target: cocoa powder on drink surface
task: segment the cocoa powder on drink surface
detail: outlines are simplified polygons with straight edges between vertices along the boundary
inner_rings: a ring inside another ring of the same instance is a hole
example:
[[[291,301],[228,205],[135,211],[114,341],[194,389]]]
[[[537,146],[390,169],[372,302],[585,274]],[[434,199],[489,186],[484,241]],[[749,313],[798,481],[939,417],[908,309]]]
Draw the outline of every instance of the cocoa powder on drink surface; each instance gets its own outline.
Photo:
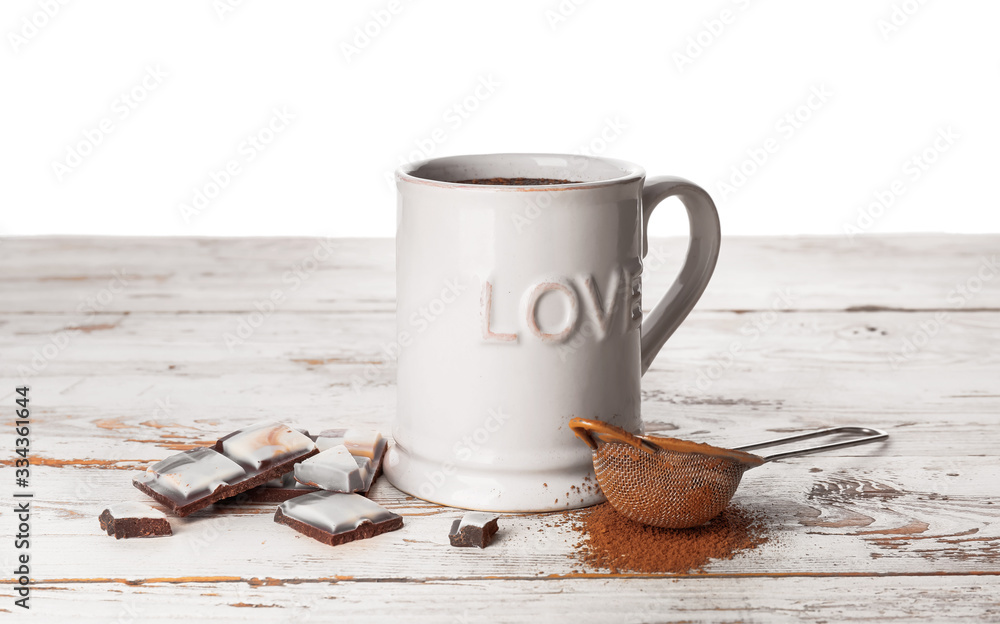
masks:
[[[574,184],[579,182],[563,179],[519,177],[508,178],[500,177],[493,177],[491,178],[477,178],[457,181],[456,183],[463,184],[488,185],[501,186],[525,186]]]
[[[730,559],[738,553],[756,548],[769,540],[765,515],[737,505],[730,505],[719,516],[702,526],[684,529],[668,529],[644,525],[619,514],[610,504],[605,503],[579,512],[573,520],[573,529],[581,533],[582,540],[576,544],[578,557],[583,563],[615,573],[626,572],[651,573],[684,573],[702,570],[711,560]]]

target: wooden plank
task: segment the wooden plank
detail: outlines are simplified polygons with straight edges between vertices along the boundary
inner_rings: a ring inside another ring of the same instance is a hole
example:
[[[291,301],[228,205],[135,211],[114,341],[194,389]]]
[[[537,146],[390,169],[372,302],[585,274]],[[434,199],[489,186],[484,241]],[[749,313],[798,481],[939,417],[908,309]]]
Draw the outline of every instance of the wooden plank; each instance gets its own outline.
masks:
[[[453,579],[570,577],[579,572],[602,574],[574,557],[579,534],[572,528],[572,514],[505,514],[494,545],[483,551],[450,548],[447,528],[463,512],[430,504],[404,495],[382,478],[371,495],[374,500],[404,516],[405,528],[373,539],[330,548],[273,522],[275,505],[221,504],[182,519],[172,519],[175,534],[169,538],[115,541],[102,532],[96,518],[105,506],[125,500],[147,500],[130,482],[131,471],[81,467],[36,467],[33,472],[34,508],[32,549],[36,578],[43,581],[118,578],[126,580],[188,576],[227,576],[284,579],[313,579],[339,576],[357,579]],[[705,570],[711,574],[876,574],[1000,572],[1000,505],[989,485],[1000,482],[1000,464],[995,456],[964,458],[887,458],[871,447],[852,457],[810,456],[767,465],[746,474],[736,502],[765,515],[772,541],[732,560],[714,562]],[[10,501],[4,501],[0,521],[9,521]]]
[[[281,305],[284,311],[390,311],[394,309],[393,240],[280,238],[230,239],[183,238],[21,237],[0,239],[0,312],[51,312],[74,315],[82,303],[104,296],[108,302],[89,306],[105,313],[152,311],[252,311],[254,303],[279,288],[288,299]],[[957,285],[973,280],[985,263],[987,274],[996,275],[1000,235],[958,236],[913,235],[899,236],[764,238],[725,238],[716,274],[698,306],[702,310],[738,310],[769,309],[778,293],[791,291],[795,310],[848,310],[869,306],[908,309],[955,308],[955,300],[948,298]],[[645,262],[647,305],[660,296],[675,275],[686,246],[684,239],[654,239]],[[1000,309],[1000,288],[988,279],[966,300],[966,307]],[[104,293],[117,274],[124,276],[127,286],[113,298]]]
[[[523,622],[529,614],[540,621],[571,621],[583,624],[629,621],[683,622],[754,622],[795,623],[919,621],[931,620],[997,622],[1000,618],[1000,579],[994,577],[907,576],[897,577],[614,579],[573,579],[391,583],[345,581],[252,583],[241,580],[183,583],[145,582],[137,586],[119,583],[43,584],[35,590],[33,615],[45,614],[49,621],[94,622],[167,621],[190,620],[217,622],[338,621],[397,624],[401,622],[424,623]]]
[[[785,431],[846,424],[882,426],[893,430],[893,440],[885,451],[888,455],[953,457],[997,454],[1000,432],[995,425],[1000,406],[996,372],[1000,343],[1000,313],[956,313],[911,359],[894,369],[886,354],[900,351],[906,337],[918,335],[931,313],[802,313],[777,315],[759,336],[745,332],[767,318],[764,313],[747,314],[698,312],[674,336],[643,380],[645,418],[651,428],[718,444],[738,445]],[[244,345],[230,353],[217,338],[234,324],[230,314],[183,315],[150,313],[131,316],[104,330],[75,333],[68,345],[31,377],[44,458],[64,460],[155,459],[193,444],[210,443],[218,434],[261,418],[284,418],[318,430],[341,422],[387,427],[395,407],[394,362],[383,350],[395,331],[391,315],[301,314],[276,315],[263,324]],[[0,315],[6,330],[0,336],[0,375],[13,380],[65,325],[61,314]],[[726,356],[734,342],[742,346],[730,363]],[[0,389],[8,399],[13,387]]]

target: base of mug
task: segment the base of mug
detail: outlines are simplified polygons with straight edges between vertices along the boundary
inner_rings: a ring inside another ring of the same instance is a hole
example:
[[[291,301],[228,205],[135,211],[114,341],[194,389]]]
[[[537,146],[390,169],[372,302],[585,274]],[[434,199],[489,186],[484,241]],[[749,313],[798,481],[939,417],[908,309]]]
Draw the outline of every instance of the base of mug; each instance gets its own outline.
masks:
[[[427,461],[408,453],[396,444],[391,444],[384,460],[384,473],[392,485],[405,493],[435,504],[477,511],[506,512],[548,512],[582,508],[605,502],[605,498],[597,484],[592,465],[556,474],[536,472],[471,472],[453,466]]]

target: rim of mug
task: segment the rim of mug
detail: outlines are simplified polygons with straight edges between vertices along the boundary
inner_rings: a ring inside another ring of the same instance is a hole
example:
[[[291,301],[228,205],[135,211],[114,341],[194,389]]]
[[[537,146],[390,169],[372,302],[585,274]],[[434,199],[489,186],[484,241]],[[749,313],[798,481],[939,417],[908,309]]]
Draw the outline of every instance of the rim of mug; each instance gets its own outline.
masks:
[[[501,153],[470,154],[436,157],[413,162],[402,165],[396,169],[396,180],[428,186],[478,191],[532,192],[543,191],[559,191],[589,189],[622,184],[645,178],[645,170],[637,164],[619,159],[577,154],[551,153]],[[413,172],[423,167],[442,161],[483,157],[534,158],[544,158],[585,159],[602,163],[621,170],[621,175],[605,179],[561,184],[515,185],[472,184],[430,179],[416,176]]]

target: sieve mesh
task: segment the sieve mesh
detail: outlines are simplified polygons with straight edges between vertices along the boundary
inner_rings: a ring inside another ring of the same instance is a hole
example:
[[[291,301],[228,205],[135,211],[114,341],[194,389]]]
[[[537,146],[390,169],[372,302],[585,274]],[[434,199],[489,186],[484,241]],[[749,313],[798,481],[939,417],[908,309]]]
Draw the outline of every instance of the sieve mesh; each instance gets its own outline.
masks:
[[[690,452],[681,452],[660,448],[647,450],[617,441],[601,441],[593,451],[594,464],[597,481],[608,500],[622,514],[641,523],[667,528],[686,528],[701,525],[719,514],[727,505],[739,486],[743,473],[758,463],[745,463],[731,457],[722,457]]]
[[[649,435],[637,436],[619,427],[597,420],[574,417],[569,422],[570,429],[591,448],[597,481],[608,500],[619,513],[638,522],[664,528],[687,528],[701,525],[721,513],[737,490],[744,472],[769,461],[863,444],[889,438],[884,431],[863,427],[841,427],[799,434],[730,450],[701,443]],[[747,451],[821,437],[846,434],[856,436],[852,439],[759,457]]]

